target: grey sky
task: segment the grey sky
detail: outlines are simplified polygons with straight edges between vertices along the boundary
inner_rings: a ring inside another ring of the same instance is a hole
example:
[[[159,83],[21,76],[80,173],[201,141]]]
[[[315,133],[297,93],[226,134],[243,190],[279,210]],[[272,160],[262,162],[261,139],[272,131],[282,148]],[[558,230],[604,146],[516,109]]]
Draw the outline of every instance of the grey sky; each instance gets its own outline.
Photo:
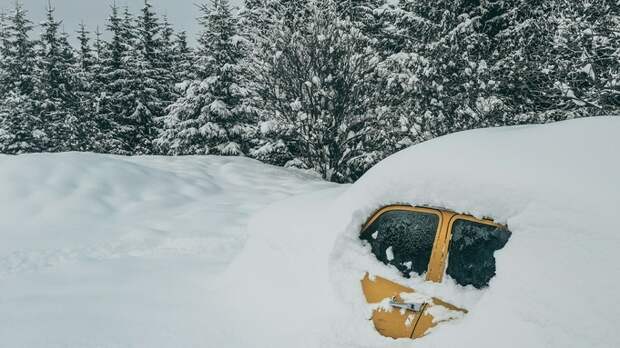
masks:
[[[73,37],[81,20],[88,26],[89,30],[94,31],[98,24],[103,30],[106,20],[110,12],[109,8],[114,0],[51,0],[56,10],[56,18],[62,19],[66,31]],[[202,0],[150,0],[159,15],[168,15],[169,20],[177,30],[186,30],[193,39],[199,29],[195,19],[198,15],[195,4],[205,2]],[[36,25],[43,20],[48,0],[21,0],[21,2],[28,11],[30,18]],[[143,4],[145,0],[115,0],[118,6],[129,6],[133,13],[137,13]],[[0,0],[0,9],[8,11],[14,6],[16,0]],[[231,5],[236,6],[242,3],[242,0],[230,0]],[[33,34],[38,35],[39,29],[35,27]]]

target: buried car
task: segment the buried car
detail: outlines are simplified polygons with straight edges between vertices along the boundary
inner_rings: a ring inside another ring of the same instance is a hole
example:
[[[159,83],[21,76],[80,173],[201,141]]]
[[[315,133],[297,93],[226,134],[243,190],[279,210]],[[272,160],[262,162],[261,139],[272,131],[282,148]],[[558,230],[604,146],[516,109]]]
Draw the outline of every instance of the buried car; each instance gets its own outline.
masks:
[[[495,274],[495,263],[494,252],[504,246],[510,237],[510,233],[505,226],[494,223],[488,219],[480,219],[442,209],[406,206],[387,206],[375,213],[363,227],[360,238],[368,243],[377,259],[396,268],[407,278],[412,274],[425,277],[426,281],[441,282],[446,274],[462,286],[472,286],[478,289],[488,286],[490,280]],[[433,298],[417,293],[412,289],[383,278],[366,274],[362,281],[362,286],[365,297],[369,303],[384,303],[373,311],[372,320],[378,332],[385,336],[395,338],[420,338],[433,327],[443,321],[459,318],[468,311],[437,298]]]
[[[352,185],[334,185],[294,170],[272,167],[250,159],[207,156],[181,158],[147,157],[130,158],[89,154],[37,154],[0,158],[1,197],[0,241],[0,347],[14,347],[466,347],[619,347],[620,239],[617,219],[620,211],[620,118],[600,117],[544,125],[483,129],[458,133],[415,145],[383,160]]]
[[[620,118],[602,117],[567,121],[548,125],[509,127],[461,132],[416,145],[382,161],[354,184],[319,191],[278,202],[254,216],[249,225],[250,235],[243,253],[234,261],[222,282],[221,317],[233,312],[235,327],[243,327],[243,334],[232,337],[231,346],[378,347],[404,346],[427,347],[620,347],[616,321],[620,316],[620,307],[616,298],[620,290],[618,254],[620,243],[616,219],[620,211]]]

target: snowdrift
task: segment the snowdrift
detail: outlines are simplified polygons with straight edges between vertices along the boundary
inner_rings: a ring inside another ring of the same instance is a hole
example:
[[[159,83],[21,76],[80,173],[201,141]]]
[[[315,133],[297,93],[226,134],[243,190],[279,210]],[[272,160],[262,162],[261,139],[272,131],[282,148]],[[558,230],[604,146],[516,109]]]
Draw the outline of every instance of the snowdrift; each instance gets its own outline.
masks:
[[[247,235],[247,220],[257,211],[271,203],[293,195],[333,186],[299,172],[270,166],[248,159],[205,156],[176,158],[154,157],[120,157],[90,154],[68,153],[14,156],[0,156],[0,311],[0,347],[210,347],[213,340],[203,328],[218,325],[210,306],[219,300],[213,290],[219,276],[243,248]]]
[[[243,252],[232,264],[223,281],[229,291],[221,300],[231,312],[241,314],[237,321],[245,333],[227,342],[232,346],[361,347],[405,346],[426,347],[606,347],[620,346],[615,319],[620,317],[620,307],[614,297],[620,292],[619,265],[616,256],[620,241],[614,219],[620,210],[620,162],[616,159],[620,145],[620,118],[597,118],[577,120],[549,125],[476,130],[447,136],[412,147],[385,160],[350,187],[302,196],[279,203],[258,214],[250,223],[250,237]],[[449,283],[441,287],[415,278],[406,281],[396,270],[380,264],[358,238],[361,226],[372,213],[382,206],[395,203],[441,207],[489,218],[508,225],[513,234],[507,246],[497,253],[497,275],[485,291]],[[369,320],[370,310],[364,300],[359,281],[367,271],[446,299],[471,311],[463,319],[441,325],[428,336],[415,341],[384,338],[378,335]]]
[[[616,328],[620,310],[616,296],[620,291],[618,252],[620,245],[615,219],[620,209],[620,164],[617,153],[620,148],[620,118],[592,118],[545,125],[476,130],[450,135],[409,148],[383,161],[353,185],[330,185],[298,172],[266,166],[250,160],[210,157],[166,158],[125,158],[84,154],[38,155],[0,158],[0,288],[0,337],[7,346],[52,347],[182,347],[620,347]],[[397,203],[442,207],[481,217],[487,216],[508,225],[513,234],[505,248],[496,253],[498,274],[483,291],[450,283],[439,286],[415,278],[403,279],[396,270],[380,264],[358,238],[361,225],[379,207]],[[416,341],[387,339],[378,335],[369,319],[370,312],[359,283],[366,270],[467,307],[471,311],[463,318],[438,327],[429,335]]]

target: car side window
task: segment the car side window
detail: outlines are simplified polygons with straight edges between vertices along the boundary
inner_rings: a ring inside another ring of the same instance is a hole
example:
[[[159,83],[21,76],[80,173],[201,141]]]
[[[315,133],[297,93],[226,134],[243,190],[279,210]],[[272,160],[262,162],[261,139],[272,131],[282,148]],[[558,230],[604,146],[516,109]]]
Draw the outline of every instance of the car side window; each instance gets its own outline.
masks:
[[[488,286],[489,282],[495,275],[496,267],[494,253],[506,244],[511,234],[506,228],[471,221],[463,219],[456,219],[452,225],[452,236],[449,249],[448,262],[446,273],[451,277],[459,284],[463,286],[471,285],[479,289]]]
[[[405,277],[409,277],[412,271],[422,276],[427,270],[439,222],[439,217],[431,213],[402,210],[392,210],[383,213],[362,231],[360,238],[370,244],[373,254],[383,263],[392,265],[402,272]]]

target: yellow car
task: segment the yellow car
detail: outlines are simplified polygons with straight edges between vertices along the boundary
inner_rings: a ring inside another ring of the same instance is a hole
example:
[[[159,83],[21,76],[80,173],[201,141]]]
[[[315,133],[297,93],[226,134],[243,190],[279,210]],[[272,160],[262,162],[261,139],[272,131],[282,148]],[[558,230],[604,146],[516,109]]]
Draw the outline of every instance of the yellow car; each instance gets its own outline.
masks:
[[[374,213],[361,229],[360,237],[370,248],[379,261],[396,268],[407,278],[413,275],[423,276],[429,282],[442,282],[447,275],[462,286],[472,286],[478,289],[487,287],[496,270],[494,252],[505,246],[511,234],[506,227],[487,219],[479,219],[444,209],[401,205],[389,205]],[[460,308],[440,299],[426,295],[408,287],[378,276],[372,276],[367,273],[361,282],[362,289],[368,304],[378,304],[372,315],[372,321],[377,331],[385,336],[395,338],[416,338],[426,335],[430,329],[442,322],[460,318],[467,313],[467,308]]]

